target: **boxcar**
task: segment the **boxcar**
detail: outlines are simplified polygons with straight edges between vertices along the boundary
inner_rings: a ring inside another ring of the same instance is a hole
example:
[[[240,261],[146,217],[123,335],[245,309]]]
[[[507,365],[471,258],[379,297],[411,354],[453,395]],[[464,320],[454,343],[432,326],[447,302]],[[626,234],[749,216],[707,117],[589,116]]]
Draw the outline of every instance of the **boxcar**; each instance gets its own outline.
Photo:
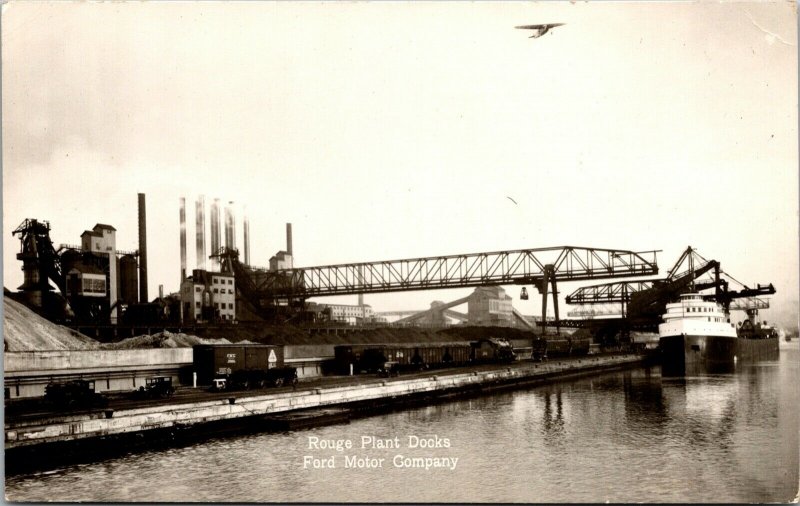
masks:
[[[284,367],[284,346],[274,345],[252,344],[220,344],[218,345],[194,345],[193,350],[193,364],[194,370],[197,374],[198,385],[210,385],[215,377],[228,377],[237,372],[248,370],[265,370]]]

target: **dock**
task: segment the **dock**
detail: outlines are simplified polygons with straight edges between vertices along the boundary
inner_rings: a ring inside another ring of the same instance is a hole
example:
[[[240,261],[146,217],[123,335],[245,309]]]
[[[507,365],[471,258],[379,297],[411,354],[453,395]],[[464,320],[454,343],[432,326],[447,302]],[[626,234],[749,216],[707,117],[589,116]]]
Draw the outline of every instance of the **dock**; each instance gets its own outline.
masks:
[[[641,365],[644,359],[640,355],[620,354],[537,363],[529,362],[424,372],[396,378],[352,377],[331,378],[330,383],[319,381],[293,389],[232,392],[206,400],[178,403],[141,404],[131,408],[114,410],[107,409],[81,413],[50,414],[38,417],[22,417],[5,420],[5,447],[8,465],[24,464],[30,454],[75,453],[88,447],[105,449],[115,446],[130,447],[131,442],[146,442],[151,445],[158,440],[178,440],[183,436],[202,437],[217,433],[239,433],[246,431],[290,430],[316,425],[315,421],[337,423],[356,416],[367,416],[383,410],[520,387]]]

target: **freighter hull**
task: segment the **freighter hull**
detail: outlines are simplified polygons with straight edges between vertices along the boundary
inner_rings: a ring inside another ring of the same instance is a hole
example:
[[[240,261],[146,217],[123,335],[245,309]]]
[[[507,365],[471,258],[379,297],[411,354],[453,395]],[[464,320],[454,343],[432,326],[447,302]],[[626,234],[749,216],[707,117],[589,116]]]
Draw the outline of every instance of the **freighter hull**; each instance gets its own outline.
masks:
[[[734,372],[737,364],[752,363],[762,361],[773,361],[779,359],[779,343],[777,338],[749,339],[727,336],[699,335],[677,335],[661,337],[660,344],[662,355],[662,371],[665,375],[680,376],[699,374],[713,374]]]

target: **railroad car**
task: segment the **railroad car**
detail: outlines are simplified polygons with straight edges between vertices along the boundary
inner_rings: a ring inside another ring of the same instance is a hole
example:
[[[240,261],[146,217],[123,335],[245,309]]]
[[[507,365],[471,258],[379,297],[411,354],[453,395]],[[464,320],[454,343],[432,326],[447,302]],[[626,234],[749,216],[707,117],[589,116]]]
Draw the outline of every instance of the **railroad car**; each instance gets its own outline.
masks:
[[[566,337],[568,338],[551,339],[547,339],[547,345],[546,356],[573,356],[588,355],[591,343],[591,338],[581,338],[577,339]]]
[[[339,345],[334,348],[336,369],[341,374],[355,373],[380,373],[388,361],[398,370],[418,370],[431,368],[459,366],[477,362],[506,362],[515,360],[513,349],[508,341],[501,339],[484,339],[476,342],[456,342],[434,343]]]
[[[351,365],[354,373],[371,373],[380,371],[386,362],[393,362],[396,369],[403,370],[423,369],[435,367],[463,365],[471,361],[471,346],[467,343],[412,343],[410,344],[379,344],[357,345],[341,345],[334,348],[335,360],[338,372],[342,374],[349,374]]]
[[[197,378],[198,385],[229,389],[258,388],[266,386],[279,386],[289,383],[295,384],[297,380],[296,368],[284,366],[284,347],[277,345],[251,344],[225,344],[223,345],[194,345],[193,350],[193,365]]]

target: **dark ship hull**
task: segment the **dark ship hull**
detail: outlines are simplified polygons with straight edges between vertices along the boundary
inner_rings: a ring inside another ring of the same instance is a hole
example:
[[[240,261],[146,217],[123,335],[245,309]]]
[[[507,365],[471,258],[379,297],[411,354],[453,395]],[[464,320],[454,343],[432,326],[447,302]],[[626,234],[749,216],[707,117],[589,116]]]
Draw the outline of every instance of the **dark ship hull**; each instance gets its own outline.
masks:
[[[661,336],[660,345],[662,357],[662,374],[672,376],[683,376],[697,374],[714,374],[729,373],[735,371],[737,364],[755,363],[761,361],[773,361],[779,359],[779,340],[777,336],[764,338],[748,338],[723,336],[691,335]]]

